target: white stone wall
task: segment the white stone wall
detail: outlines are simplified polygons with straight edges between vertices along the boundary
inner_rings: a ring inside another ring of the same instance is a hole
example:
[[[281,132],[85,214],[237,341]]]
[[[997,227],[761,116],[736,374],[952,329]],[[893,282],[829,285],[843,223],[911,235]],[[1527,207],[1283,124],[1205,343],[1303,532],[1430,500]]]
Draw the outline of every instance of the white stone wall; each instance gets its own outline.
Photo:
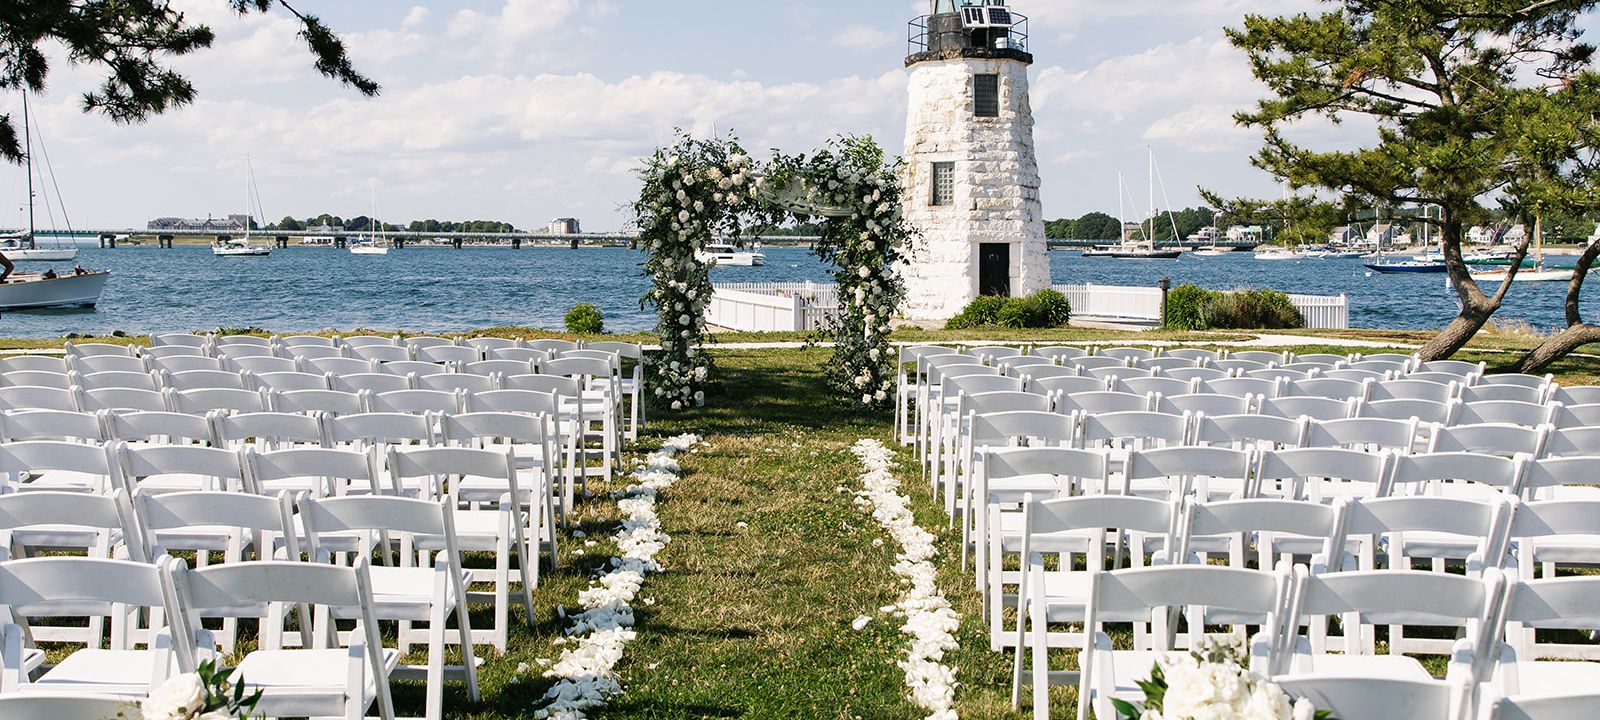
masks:
[[[978,247],[985,243],[1010,243],[1012,292],[1019,297],[1050,286],[1050,269],[1039,190],[1040,182],[1033,135],[1034,122],[1029,101],[1027,65],[1016,60],[966,59],[921,62],[911,68],[905,150],[908,222],[921,233],[911,259],[901,268],[909,290],[904,314],[910,320],[927,321],[950,319],[977,296],[979,285]],[[975,118],[972,75],[997,74],[1000,79],[1000,115],[996,118]],[[955,203],[947,206],[931,206],[933,162],[955,162]]]

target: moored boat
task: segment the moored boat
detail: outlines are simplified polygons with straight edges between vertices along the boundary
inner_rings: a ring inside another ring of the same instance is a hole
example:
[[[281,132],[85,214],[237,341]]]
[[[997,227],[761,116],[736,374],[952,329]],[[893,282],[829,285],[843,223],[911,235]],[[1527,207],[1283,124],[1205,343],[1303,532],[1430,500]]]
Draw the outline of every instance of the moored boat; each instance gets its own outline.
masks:
[[[1444,262],[1431,260],[1407,260],[1396,262],[1388,262],[1368,263],[1364,266],[1373,271],[1385,274],[1420,273],[1443,273],[1447,271],[1447,267]]]
[[[20,309],[62,307],[94,307],[99,301],[100,296],[112,273],[103,271],[48,277],[44,274],[28,273],[17,273],[0,282],[0,309]]]
[[[765,266],[765,255],[759,251],[759,247],[749,250],[744,250],[727,243],[710,243],[704,249],[696,253],[697,259],[702,263],[720,266],[735,266],[750,267]]]
[[[1297,260],[1301,257],[1293,252],[1285,248],[1273,248],[1266,250],[1259,250],[1254,255],[1257,260],[1277,261],[1292,260]]]

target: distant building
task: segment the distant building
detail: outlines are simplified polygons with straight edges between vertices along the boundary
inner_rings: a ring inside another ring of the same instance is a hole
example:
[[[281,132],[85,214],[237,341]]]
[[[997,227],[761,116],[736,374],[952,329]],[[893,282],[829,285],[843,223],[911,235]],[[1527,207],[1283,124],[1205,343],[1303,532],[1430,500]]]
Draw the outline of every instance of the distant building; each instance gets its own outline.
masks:
[[[1261,226],[1244,226],[1236,225],[1229,228],[1226,235],[1229,242],[1242,244],[1249,243],[1261,244],[1264,240],[1266,230]]]
[[[1367,232],[1367,242],[1372,245],[1385,246],[1395,244],[1400,236],[1404,234],[1404,228],[1396,224],[1376,224]]]
[[[1495,243],[1499,234],[1496,228],[1492,226],[1474,226],[1466,231],[1466,239],[1469,244],[1480,245],[1490,245]]]
[[[575,218],[557,218],[549,223],[547,231],[551,234],[563,235],[580,234],[581,232],[580,221]]]
[[[1132,242],[1136,240],[1142,241],[1144,238],[1144,227],[1141,223],[1124,222],[1122,232],[1122,242]]]
[[[243,232],[248,226],[251,216],[243,214],[232,214],[223,219],[209,217],[205,219],[191,219],[172,217],[157,218],[147,223],[147,229],[154,231],[179,230],[190,231],[227,232]]]
[[[1515,246],[1519,245],[1528,238],[1528,234],[1526,226],[1522,224],[1514,225],[1501,236],[1500,241],[1503,244]]]
[[[1334,229],[1330,234],[1329,239],[1329,243],[1333,245],[1350,245],[1359,244],[1362,238],[1360,231],[1351,226],[1341,226]]]

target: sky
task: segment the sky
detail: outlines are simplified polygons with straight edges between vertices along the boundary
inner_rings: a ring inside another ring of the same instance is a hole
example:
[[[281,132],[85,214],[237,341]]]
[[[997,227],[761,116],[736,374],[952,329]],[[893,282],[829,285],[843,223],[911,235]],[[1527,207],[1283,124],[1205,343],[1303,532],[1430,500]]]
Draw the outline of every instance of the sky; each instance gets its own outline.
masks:
[[[321,17],[345,37],[356,67],[384,85],[382,96],[369,100],[314,71],[291,18],[281,13],[238,18],[223,0],[172,0],[172,4],[217,32],[215,47],[172,62],[197,85],[197,103],[133,126],[81,113],[81,97],[104,69],[56,61],[47,94],[33,99],[32,110],[74,227],[140,227],[157,216],[221,216],[245,210],[245,157],[251,158],[262,216],[365,215],[376,203],[384,219],[494,219],[536,229],[556,217],[579,217],[587,232],[623,229],[638,186],[634,168],[678,126],[701,137],[734,131],[759,158],[770,148],[802,153],[841,133],[872,135],[893,154],[902,150],[906,99],[906,22],[928,11],[926,0],[447,0],[300,0],[295,7]],[[1228,45],[1221,30],[1250,14],[1316,10],[1317,0],[1011,0],[1015,11],[1031,16],[1032,94],[1046,218],[1118,211],[1117,173],[1126,172],[1138,208],[1146,207],[1146,147],[1154,151],[1167,197],[1158,207],[1198,205],[1197,184],[1235,195],[1277,196],[1280,186],[1248,163],[1259,135],[1235,126],[1231,116],[1263,95],[1240,53]],[[1,225],[16,225],[25,172],[0,168]],[[1329,142],[1357,142],[1360,127],[1329,129]],[[0,96],[0,113],[18,110],[18,96]]]

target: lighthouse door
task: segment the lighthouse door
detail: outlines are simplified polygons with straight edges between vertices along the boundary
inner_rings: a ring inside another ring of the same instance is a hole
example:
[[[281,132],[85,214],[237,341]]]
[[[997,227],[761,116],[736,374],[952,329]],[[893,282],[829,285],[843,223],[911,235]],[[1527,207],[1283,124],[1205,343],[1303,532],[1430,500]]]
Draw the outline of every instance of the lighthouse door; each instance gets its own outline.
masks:
[[[1008,297],[1012,296],[1010,264],[1010,243],[985,243],[980,245],[979,254],[979,294],[983,296],[993,296]]]

